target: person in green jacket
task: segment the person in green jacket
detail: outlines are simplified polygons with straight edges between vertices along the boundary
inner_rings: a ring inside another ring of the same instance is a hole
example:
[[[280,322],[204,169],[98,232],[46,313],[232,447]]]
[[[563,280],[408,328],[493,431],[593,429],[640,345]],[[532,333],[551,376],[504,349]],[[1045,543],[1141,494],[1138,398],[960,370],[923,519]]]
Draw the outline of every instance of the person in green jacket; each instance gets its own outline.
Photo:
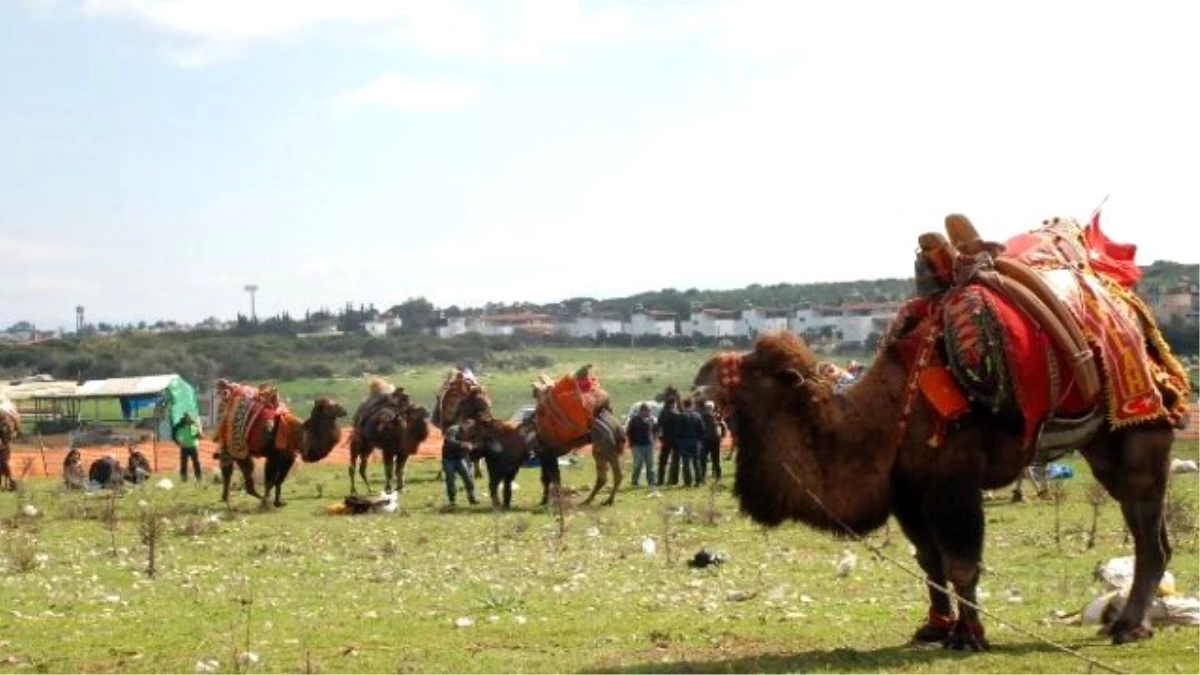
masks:
[[[195,422],[189,413],[185,413],[175,428],[174,439],[180,448],[180,456],[179,469],[181,482],[187,482],[187,464],[190,457],[196,480],[201,482],[202,474],[198,449],[201,432],[199,425]]]

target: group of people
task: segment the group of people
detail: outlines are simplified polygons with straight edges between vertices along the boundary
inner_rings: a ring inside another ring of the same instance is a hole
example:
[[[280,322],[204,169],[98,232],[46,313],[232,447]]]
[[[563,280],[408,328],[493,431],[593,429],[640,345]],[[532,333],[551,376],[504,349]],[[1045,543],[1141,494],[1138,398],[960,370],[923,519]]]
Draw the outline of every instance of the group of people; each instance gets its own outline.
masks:
[[[715,482],[721,479],[720,449],[722,441],[729,432],[728,426],[717,412],[712,401],[705,401],[698,407],[690,396],[680,400],[669,398],[656,421],[648,404],[642,404],[635,415],[627,422],[626,431],[633,457],[632,486],[638,487],[644,469],[647,486],[652,489],[666,485],[677,486],[682,476],[684,488],[703,486],[710,475]],[[656,468],[654,458],[655,439],[659,441],[660,447]]]
[[[78,448],[70,448],[63,460],[63,481],[68,489],[101,488],[114,488],[122,486],[125,482],[142,483],[153,473],[150,460],[136,444],[129,444],[127,462],[123,466],[115,454],[110,453],[93,461],[85,473],[83,466],[82,454]],[[189,414],[185,413],[173,429],[173,439],[180,449],[179,469],[181,482],[187,482],[189,467],[193,470],[196,482],[202,481],[202,470],[199,456],[200,426]]]

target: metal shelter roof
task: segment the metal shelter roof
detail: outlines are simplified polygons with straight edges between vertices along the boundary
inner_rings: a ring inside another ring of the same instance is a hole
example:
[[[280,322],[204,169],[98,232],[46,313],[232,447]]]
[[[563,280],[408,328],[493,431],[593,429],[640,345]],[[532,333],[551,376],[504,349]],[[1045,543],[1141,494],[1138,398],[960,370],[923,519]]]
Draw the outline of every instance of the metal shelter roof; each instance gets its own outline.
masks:
[[[59,390],[40,393],[30,398],[53,399],[107,398],[156,394],[165,390],[175,380],[180,377],[176,373],[150,376],[96,380],[89,380],[69,391]]]

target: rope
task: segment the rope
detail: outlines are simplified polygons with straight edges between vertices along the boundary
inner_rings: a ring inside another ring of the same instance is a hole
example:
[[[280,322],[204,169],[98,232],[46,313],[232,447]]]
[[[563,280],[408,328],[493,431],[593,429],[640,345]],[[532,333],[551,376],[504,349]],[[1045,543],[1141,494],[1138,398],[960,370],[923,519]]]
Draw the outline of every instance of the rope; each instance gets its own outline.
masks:
[[[783,464],[785,470],[797,484],[831,521],[843,530],[850,538],[864,546],[880,559],[885,560],[909,575],[920,580],[928,586],[956,599],[958,603],[972,608],[984,616],[1021,634],[1039,641],[1086,663],[1091,667],[1096,667],[1118,675],[1126,672],[1106,663],[1083,654],[1066,646],[1015,625],[984,609],[976,603],[967,600],[948,587],[936,584],[921,573],[916,572],[887,554],[856,532],[835,516],[815,494],[807,488],[789,465]]]

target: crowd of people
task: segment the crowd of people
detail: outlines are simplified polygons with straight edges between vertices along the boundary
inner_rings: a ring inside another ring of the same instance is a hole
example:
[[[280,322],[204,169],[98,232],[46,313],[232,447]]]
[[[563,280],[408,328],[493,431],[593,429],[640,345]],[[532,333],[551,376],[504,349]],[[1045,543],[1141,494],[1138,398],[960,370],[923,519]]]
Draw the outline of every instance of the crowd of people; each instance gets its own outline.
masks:
[[[720,450],[722,441],[728,433],[728,426],[718,414],[712,401],[705,401],[698,408],[691,397],[685,397],[679,402],[673,398],[666,401],[658,418],[654,418],[648,404],[643,403],[625,427],[633,459],[631,485],[638,488],[644,472],[647,487],[652,490],[657,487],[679,485],[681,477],[685,488],[701,487],[710,476],[713,481],[719,481],[722,477]],[[660,447],[656,465],[654,457],[655,440]]]

